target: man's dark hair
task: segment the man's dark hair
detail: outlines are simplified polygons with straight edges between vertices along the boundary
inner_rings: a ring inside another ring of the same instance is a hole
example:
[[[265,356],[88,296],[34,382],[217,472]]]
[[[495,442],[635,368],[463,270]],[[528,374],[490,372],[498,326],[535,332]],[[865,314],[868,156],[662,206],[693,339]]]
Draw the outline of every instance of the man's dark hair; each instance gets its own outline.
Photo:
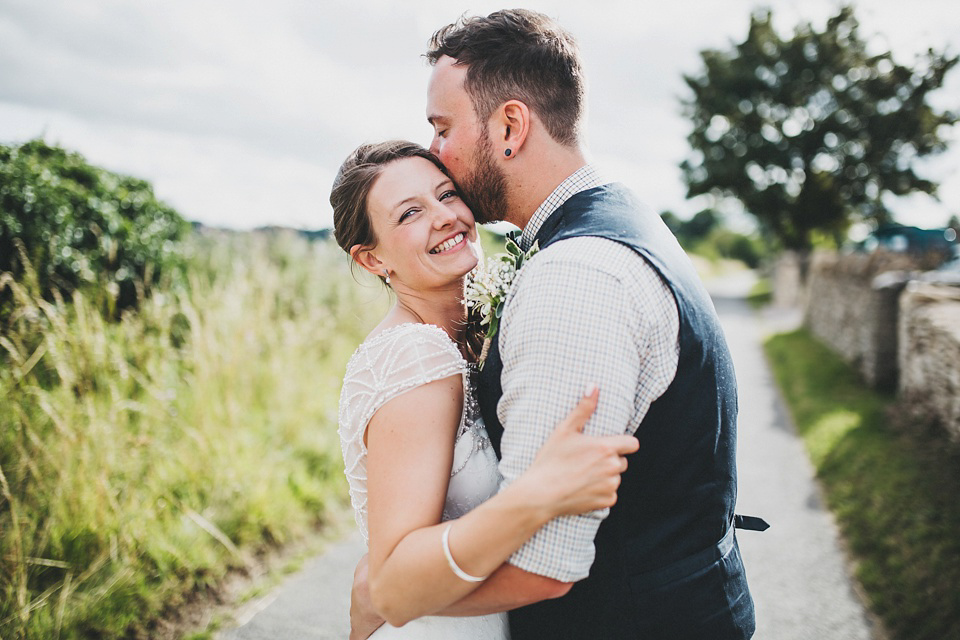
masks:
[[[444,54],[456,60],[456,64],[467,65],[465,88],[482,123],[504,102],[513,99],[522,101],[536,113],[553,139],[559,143],[572,146],[578,142],[585,97],[584,79],[578,46],[572,36],[549,17],[533,11],[518,9],[497,11],[486,17],[464,17],[434,33],[425,56],[433,66]]]

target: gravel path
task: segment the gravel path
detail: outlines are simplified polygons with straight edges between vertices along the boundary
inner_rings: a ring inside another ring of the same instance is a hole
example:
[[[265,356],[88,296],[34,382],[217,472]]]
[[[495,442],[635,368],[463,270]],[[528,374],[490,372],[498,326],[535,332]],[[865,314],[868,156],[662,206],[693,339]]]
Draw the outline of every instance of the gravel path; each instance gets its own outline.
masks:
[[[822,503],[809,460],[786,415],[759,345],[764,335],[793,328],[800,322],[796,314],[772,309],[756,315],[746,304],[745,295],[753,281],[752,273],[746,272],[711,283],[710,289],[722,321],[735,362],[740,390],[738,513],[762,516],[773,526],[764,533],[741,531],[739,538],[757,608],[757,640],[879,640],[884,636],[874,625],[854,591],[834,520]],[[295,573],[268,595],[250,603],[235,614],[240,626],[218,633],[218,640],[332,639],[348,637],[349,588],[355,563],[365,549],[355,532]]]
[[[833,516],[824,507],[804,446],[793,430],[760,345],[766,335],[796,328],[801,323],[798,313],[770,308],[757,315],[744,301],[755,276],[749,271],[708,285],[721,319],[735,363],[739,387],[738,458],[738,513],[763,516],[772,526],[763,533],[744,531],[737,534],[757,610],[757,640],[878,640],[884,636],[875,629],[854,589]]]
[[[355,565],[366,549],[360,534],[355,531],[342,540],[328,547],[322,555],[305,564],[300,571],[292,575],[270,593],[249,603],[233,615],[240,627],[223,631],[216,636],[218,640],[342,640],[349,636],[349,599]]]

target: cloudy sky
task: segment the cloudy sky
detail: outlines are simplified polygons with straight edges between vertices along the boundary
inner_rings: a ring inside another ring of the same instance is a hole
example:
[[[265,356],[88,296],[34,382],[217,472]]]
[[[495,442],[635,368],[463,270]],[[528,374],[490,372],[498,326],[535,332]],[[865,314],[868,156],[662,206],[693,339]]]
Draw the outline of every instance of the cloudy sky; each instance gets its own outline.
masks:
[[[429,69],[420,57],[432,32],[464,13],[486,14],[502,4],[469,0],[271,0],[0,0],[0,143],[17,143],[39,136],[84,154],[93,163],[152,181],[158,196],[192,219],[213,225],[247,229],[269,223],[316,229],[332,224],[327,198],[334,173],[345,155],[360,143],[401,136],[427,144],[431,133],[424,116],[424,98]],[[677,163],[686,155],[688,126],[679,113],[679,97],[685,94],[681,74],[699,70],[699,50],[725,47],[746,35],[752,0],[599,1],[532,0],[523,5],[554,16],[580,39],[589,78],[588,141],[592,159],[609,175],[630,184],[656,210],[670,209],[686,216],[702,208],[703,203],[686,201]],[[952,0],[861,0],[857,7],[863,35],[873,34],[905,64],[925,48],[960,50],[960,15]],[[894,208],[901,223],[942,226],[951,213],[960,213],[960,147],[922,166],[924,173],[942,183],[940,204],[921,195],[897,202]],[[828,0],[772,0],[767,2],[784,34],[802,20],[820,27],[837,6]],[[960,107],[960,70],[955,69],[947,87],[936,94],[938,107]]]

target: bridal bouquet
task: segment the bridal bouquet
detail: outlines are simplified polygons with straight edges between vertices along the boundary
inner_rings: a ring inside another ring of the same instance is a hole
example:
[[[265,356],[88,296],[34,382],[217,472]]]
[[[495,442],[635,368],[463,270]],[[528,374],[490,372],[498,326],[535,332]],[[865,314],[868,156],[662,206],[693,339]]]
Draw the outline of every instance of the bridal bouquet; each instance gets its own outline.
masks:
[[[505,302],[516,276],[523,263],[531,258],[539,249],[538,242],[534,242],[530,249],[524,252],[516,241],[517,233],[513,232],[507,235],[505,246],[507,252],[497,254],[488,258],[486,264],[480,263],[468,274],[464,295],[469,314],[472,320],[479,323],[480,328],[487,327],[480,359],[480,367],[485,359],[492,339],[496,333]]]

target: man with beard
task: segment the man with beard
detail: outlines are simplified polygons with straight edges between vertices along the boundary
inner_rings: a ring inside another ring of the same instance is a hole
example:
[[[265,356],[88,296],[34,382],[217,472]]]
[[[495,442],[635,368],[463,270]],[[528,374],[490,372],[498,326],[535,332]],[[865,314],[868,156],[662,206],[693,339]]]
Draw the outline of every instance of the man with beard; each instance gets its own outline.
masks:
[[[636,434],[641,450],[630,456],[614,508],[586,515],[559,518],[548,523],[478,589],[444,613],[465,616],[509,609],[512,638],[708,638],[719,640],[751,638],[755,630],[754,609],[733,527],[762,528],[765,524],[735,515],[737,390],[733,365],[713,306],[683,250],[657,216],[642,206],[623,185],[606,183],[587,161],[582,142],[585,78],[574,38],[545,16],[524,9],[459,20],[436,33],[426,57],[434,67],[428,89],[427,116],[435,131],[431,149],[444,163],[480,223],[503,219],[523,229],[519,242],[525,250],[537,242],[542,250],[518,273],[478,383],[481,410],[507,485],[529,467],[551,430],[588,385],[601,389],[599,407],[584,431],[591,434]]]

